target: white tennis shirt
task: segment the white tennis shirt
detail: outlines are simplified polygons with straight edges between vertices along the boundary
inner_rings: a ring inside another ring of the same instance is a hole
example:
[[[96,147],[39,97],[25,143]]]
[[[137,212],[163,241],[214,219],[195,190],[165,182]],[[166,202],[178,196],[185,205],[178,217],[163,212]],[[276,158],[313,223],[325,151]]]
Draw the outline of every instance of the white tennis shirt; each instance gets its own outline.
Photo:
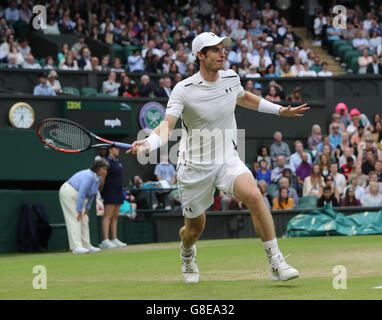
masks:
[[[232,70],[222,70],[218,72],[220,77],[214,82],[205,81],[202,77],[199,72],[188,78],[178,83],[174,88],[169,99],[167,106],[166,113],[182,119],[182,135],[178,153],[179,157],[178,162],[195,167],[220,164],[227,161],[237,154],[236,148],[237,142],[237,129],[235,115],[236,100],[244,95],[244,90],[241,85],[239,76]]]

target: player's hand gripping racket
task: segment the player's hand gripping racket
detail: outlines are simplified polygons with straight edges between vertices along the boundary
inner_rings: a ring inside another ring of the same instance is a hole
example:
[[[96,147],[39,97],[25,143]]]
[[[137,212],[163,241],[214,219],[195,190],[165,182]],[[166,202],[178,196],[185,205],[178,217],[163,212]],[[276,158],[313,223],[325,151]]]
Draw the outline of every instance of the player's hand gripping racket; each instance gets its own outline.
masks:
[[[69,153],[79,153],[93,148],[104,147],[115,147],[123,149],[130,149],[132,145],[123,143],[111,141],[100,137],[89,131],[79,124],[66,119],[56,118],[50,118],[41,122],[37,128],[37,132],[40,139],[45,145],[57,151]]]

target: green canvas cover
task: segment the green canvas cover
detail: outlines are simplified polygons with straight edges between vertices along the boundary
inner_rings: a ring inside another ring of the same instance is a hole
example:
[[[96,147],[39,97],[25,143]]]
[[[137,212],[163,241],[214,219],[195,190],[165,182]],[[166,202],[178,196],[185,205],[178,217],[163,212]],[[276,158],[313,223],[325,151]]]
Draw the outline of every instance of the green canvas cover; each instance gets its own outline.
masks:
[[[346,216],[343,214],[334,210],[330,205],[324,207],[307,213],[297,215],[290,220],[287,226],[287,236],[290,237],[316,236],[333,235],[357,235],[382,234],[382,210],[374,212],[365,212]]]

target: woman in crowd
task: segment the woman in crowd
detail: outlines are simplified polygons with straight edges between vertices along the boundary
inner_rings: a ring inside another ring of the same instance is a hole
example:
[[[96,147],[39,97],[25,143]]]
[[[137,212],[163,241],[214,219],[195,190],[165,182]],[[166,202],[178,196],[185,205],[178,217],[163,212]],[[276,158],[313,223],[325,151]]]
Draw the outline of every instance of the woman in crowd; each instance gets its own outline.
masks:
[[[58,76],[57,72],[55,70],[51,70],[48,75],[48,80],[47,84],[51,86],[56,93],[62,93],[62,88],[60,82],[57,80]]]
[[[341,206],[344,207],[357,206],[361,206],[361,204],[359,200],[355,198],[355,190],[353,186],[351,186],[346,189],[345,197],[342,199]]]
[[[106,174],[109,164],[106,160],[102,159],[98,160],[95,160],[90,169],[86,169],[78,172],[62,185],[59,191],[59,199],[64,215],[68,236],[70,250],[72,250],[73,254],[82,254],[90,252],[97,252],[101,250],[92,246],[90,242],[89,227],[89,211],[100,185],[102,178]]]
[[[272,63],[267,66],[266,71],[265,77],[269,78],[270,77],[279,77],[279,73],[278,75],[275,70],[275,65]]]
[[[337,147],[335,151],[335,154],[337,161],[338,162],[340,158],[343,154],[346,148],[350,147],[350,137],[349,133],[345,132],[344,131],[341,135],[341,141],[339,145]]]
[[[258,154],[254,165],[254,169],[257,170],[260,168],[259,164],[261,160],[265,160],[267,163],[267,169],[271,169],[272,160],[270,156],[269,148],[265,146],[261,146],[258,150]]]
[[[361,164],[358,163],[353,166],[352,173],[350,174],[354,174],[357,176],[358,180],[358,186],[363,187],[361,188],[366,188],[368,183],[368,176],[362,173],[362,168]]]
[[[271,182],[271,169],[270,171],[267,167],[267,162],[265,159],[261,159],[259,163],[260,168],[259,169],[255,171],[255,179],[259,181],[261,180],[265,180],[269,185]]]
[[[324,180],[322,176],[320,168],[318,164],[314,164],[311,171],[311,175],[305,178],[303,188],[303,196],[312,195],[317,196],[319,199],[322,195],[322,189],[324,186]]]
[[[328,176],[330,173],[330,162],[325,154],[321,154],[319,157],[318,165],[319,165],[323,177],[324,177]]]
[[[329,187],[331,191],[331,192],[337,200],[339,204],[340,201],[340,196],[338,188],[334,185],[334,180],[332,176],[330,175],[326,176],[324,178],[325,187]]]
[[[109,147],[109,154],[106,159],[109,164],[109,169],[107,170],[107,174],[103,184],[101,187],[101,194],[104,201],[105,213],[102,222],[102,230],[103,240],[100,245],[101,248],[113,248],[126,246],[126,244],[117,239],[117,230],[118,218],[121,204],[122,204],[125,198],[123,191],[122,166],[118,158],[119,154],[119,149],[115,147]],[[111,234],[111,240],[109,240],[109,230]]]
[[[248,59],[246,58],[248,57],[244,57],[242,60],[241,64],[238,67],[238,73],[240,77],[245,77],[249,72],[249,68],[250,64]]]
[[[269,89],[269,91],[266,97],[265,98],[266,100],[274,102],[274,101],[279,102],[277,101],[281,101],[281,99],[277,92],[276,88],[274,86],[270,86]]]
[[[63,70],[79,70],[77,63],[77,61],[75,61],[72,55],[68,54],[67,58],[65,59],[63,64],[61,65],[60,69]]]
[[[284,187],[281,187],[279,193],[279,197],[274,199],[273,200],[273,210],[282,209],[293,209],[294,205],[293,200],[292,198],[288,196],[288,188]]]

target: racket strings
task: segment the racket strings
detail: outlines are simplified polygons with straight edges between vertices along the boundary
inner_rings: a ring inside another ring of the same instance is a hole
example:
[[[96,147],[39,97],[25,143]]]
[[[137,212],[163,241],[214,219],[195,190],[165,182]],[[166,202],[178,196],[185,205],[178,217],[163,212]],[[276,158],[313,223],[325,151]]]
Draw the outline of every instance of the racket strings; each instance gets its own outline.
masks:
[[[89,135],[82,129],[72,124],[64,122],[56,121],[49,121],[44,123],[40,129],[40,132],[45,142],[55,148],[70,150],[86,150],[91,143],[91,139]]]

